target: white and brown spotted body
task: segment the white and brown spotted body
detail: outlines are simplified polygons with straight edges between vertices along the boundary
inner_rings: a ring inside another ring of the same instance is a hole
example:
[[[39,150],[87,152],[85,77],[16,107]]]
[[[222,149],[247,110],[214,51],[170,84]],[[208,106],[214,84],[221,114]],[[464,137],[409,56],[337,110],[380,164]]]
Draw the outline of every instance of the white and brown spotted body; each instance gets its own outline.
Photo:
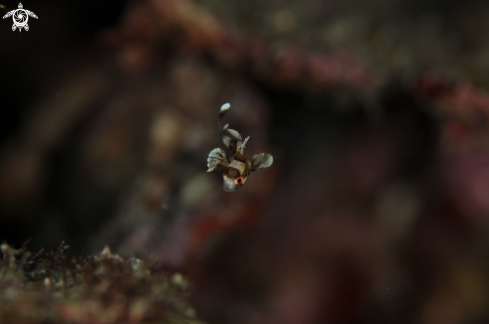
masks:
[[[231,151],[235,156],[229,159],[223,149],[217,148],[211,151],[207,160],[208,172],[221,169],[226,169],[223,175],[224,182],[223,187],[225,191],[232,192],[242,187],[246,181],[250,173],[256,170],[269,167],[273,162],[273,157],[269,154],[262,153],[254,155],[250,161],[247,157],[246,144],[249,138],[248,136],[243,142],[240,134],[236,131],[228,128],[228,124],[221,128],[220,121],[230,108],[230,104],[228,103],[222,106],[219,112],[219,121],[218,123],[219,131],[224,143]]]

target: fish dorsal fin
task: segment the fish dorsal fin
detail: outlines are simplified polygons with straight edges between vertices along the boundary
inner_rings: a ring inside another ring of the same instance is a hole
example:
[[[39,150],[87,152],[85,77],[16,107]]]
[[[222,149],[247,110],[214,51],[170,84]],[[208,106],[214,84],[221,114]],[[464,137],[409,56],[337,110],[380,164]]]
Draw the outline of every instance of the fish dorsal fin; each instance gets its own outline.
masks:
[[[246,162],[247,158],[246,147],[246,145],[250,137],[248,136],[245,140],[237,144],[239,145],[235,155],[234,158],[234,159],[242,162]]]
[[[240,148],[245,148],[246,144],[250,137],[249,135],[242,143],[240,146]]]
[[[226,129],[226,133],[227,131],[231,136],[239,141],[242,141],[242,138],[240,134],[236,130],[230,129]]]
[[[243,141],[241,136],[239,132],[235,130],[229,128],[229,124],[225,124],[224,127],[221,127],[221,120],[226,114],[229,110],[231,106],[229,103],[224,103],[221,107],[219,111],[219,116],[218,120],[219,132],[222,138],[224,144],[230,149],[233,154],[237,153],[239,148],[243,147],[246,143],[247,139],[245,140],[243,146]]]
[[[236,153],[239,146],[239,144],[242,140],[241,135],[235,130],[227,128],[226,125],[222,132],[222,138],[223,142],[231,151],[234,155]]]

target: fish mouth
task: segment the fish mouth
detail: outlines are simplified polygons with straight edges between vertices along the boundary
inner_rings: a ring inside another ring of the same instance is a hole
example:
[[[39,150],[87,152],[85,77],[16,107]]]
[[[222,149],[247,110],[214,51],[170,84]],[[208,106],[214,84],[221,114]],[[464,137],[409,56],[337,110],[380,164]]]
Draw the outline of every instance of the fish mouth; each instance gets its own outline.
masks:
[[[233,179],[228,178],[225,176],[223,176],[224,181],[223,186],[224,191],[229,192],[233,192],[237,190],[238,188],[238,187],[234,181]]]
[[[237,189],[236,187],[232,188],[230,188],[224,185],[223,187],[224,191],[229,192],[233,192],[237,190]]]

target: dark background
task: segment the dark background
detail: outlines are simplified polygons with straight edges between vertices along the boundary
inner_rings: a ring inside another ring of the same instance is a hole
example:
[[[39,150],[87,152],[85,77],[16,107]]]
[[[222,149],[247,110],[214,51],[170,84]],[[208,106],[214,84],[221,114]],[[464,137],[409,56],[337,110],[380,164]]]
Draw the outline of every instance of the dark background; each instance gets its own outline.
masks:
[[[2,145],[19,128],[23,114],[28,112],[28,107],[34,105],[33,98],[38,98],[43,96],[38,84],[52,82],[53,77],[62,73],[63,69],[69,69],[72,61],[81,56],[80,52],[94,50],[96,46],[97,35],[106,28],[117,25],[125,5],[125,1],[95,1],[73,2],[67,3],[63,1],[24,1],[23,5],[25,9],[29,8],[40,17],[46,17],[44,23],[26,33],[13,33],[7,27],[12,25],[11,18],[2,20],[3,27],[1,33],[2,44],[1,49],[2,62],[1,67],[1,83],[2,111],[1,126]],[[9,2],[3,2],[9,11],[17,8],[19,3]],[[31,26],[42,20],[31,18]]]
[[[126,4],[124,1],[81,1],[77,2],[53,1],[23,1],[23,7],[37,14],[39,19],[30,18],[30,32],[11,32],[12,18],[2,20],[0,55],[1,59],[0,70],[0,91],[1,105],[0,128],[0,142],[3,147],[11,145],[12,139],[18,134],[22,123],[42,102],[54,97],[63,89],[62,85],[56,82],[61,77],[88,64],[100,56],[106,55],[107,50],[99,46],[98,35],[107,28],[117,26]],[[19,217],[19,213],[13,210],[2,208],[1,215],[0,231],[2,239],[19,246],[27,237],[36,237],[39,229],[36,222],[31,223],[32,219],[43,218],[42,210],[31,210],[29,218]],[[3,2],[9,11],[17,8],[19,3]],[[57,157],[55,151],[49,158],[54,161]],[[52,204],[60,203],[58,198],[52,198],[57,201]],[[48,202],[42,207],[47,208],[46,204],[52,203]],[[45,196],[51,196],[47,192]]]

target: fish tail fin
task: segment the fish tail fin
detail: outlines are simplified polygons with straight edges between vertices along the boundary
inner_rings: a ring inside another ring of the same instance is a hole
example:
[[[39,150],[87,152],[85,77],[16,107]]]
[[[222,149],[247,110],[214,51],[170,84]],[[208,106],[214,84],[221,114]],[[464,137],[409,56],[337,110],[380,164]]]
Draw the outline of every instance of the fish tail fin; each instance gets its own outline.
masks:
[[[221,127],[221,121],[229,110],[231,106],[230,103],[226,103],[221,106],[218,117],[218,123],[219,133],[222,139],[224,144],[230,149],[233,154],[236,154],[239,144],[242,140],[241,135],[235,130],[228,128],[230,124],[225,124],[224,127]]]

